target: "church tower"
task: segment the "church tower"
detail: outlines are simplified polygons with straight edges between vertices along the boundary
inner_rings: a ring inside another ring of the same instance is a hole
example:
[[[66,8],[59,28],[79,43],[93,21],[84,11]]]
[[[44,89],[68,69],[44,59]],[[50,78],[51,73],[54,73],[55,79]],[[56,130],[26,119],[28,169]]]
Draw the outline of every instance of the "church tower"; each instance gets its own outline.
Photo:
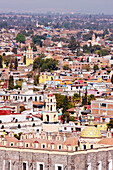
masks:
[[[26,53],[26,66],[31,65],[29,64],[33,64],[33,49],[32,51],[30,44],[29,46]]]
[[[48,94],[48,95],[45,101],[45,111],[43,113],[43,131],[50,132],[58,132],[59,127],[58,118],[58,113],[56,109],[56,100],[55,95],[51,94]]]
[[[95,42],[96,38],[95,34],[93,32],[92,38],[92,42]]]

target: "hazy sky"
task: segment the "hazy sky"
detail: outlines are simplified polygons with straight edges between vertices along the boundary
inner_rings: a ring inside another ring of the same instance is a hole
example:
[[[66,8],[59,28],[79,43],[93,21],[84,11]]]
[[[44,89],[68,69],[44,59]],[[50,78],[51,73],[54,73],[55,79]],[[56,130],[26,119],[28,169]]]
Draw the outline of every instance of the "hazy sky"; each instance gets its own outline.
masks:
[[[7,12],[11,11],[20,12],[40,12],[45,12],[49,11],[56,12],[67,12],[84,13],[91,13],[95,14],[102,13],[109,14],[113,14],[113,0],[0,0],[0,12]]]

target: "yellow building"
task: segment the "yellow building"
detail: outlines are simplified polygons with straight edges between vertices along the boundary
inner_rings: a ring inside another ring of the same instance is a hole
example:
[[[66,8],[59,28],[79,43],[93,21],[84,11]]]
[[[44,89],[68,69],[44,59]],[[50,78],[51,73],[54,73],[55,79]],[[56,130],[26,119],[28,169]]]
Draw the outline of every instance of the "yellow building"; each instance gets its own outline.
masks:
[[[101,131],[106,131],[107,129],[107,123],[105,122],[106,123],[102,122],[97,124],[97,128]]]
[[[27,48],[26,57],[26,66],[30,66],[28,65],[33,64],[33,51],[30,46],[30,44],[28,50]]]
[[[39,84],[43,84],[47,81],[51,81],[55,78],[54,77],[53,75],[42,74],[41,76],[40,74],[39,80]]]

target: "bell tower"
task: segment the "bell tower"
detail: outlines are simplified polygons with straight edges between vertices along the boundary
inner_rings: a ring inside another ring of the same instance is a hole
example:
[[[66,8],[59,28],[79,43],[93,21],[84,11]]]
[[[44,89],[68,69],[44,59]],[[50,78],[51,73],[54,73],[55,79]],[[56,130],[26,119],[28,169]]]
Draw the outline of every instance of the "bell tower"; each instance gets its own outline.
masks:
[[[59,124],[58,123],[58,113],[56,109],[56,100],[55,95],[51,94],[48,94],[46,99],[45,102],[45,111],[43,113],[43,131],[49,132],[58,131]]]
[[[29,64],[33,64],[33,49],[32,51],[30,44],[29,46],[26,53],[26,66],[31,65]]]
[[[96,38],[95,34],[93,33],[92,37],[92,41],[95,42]]]

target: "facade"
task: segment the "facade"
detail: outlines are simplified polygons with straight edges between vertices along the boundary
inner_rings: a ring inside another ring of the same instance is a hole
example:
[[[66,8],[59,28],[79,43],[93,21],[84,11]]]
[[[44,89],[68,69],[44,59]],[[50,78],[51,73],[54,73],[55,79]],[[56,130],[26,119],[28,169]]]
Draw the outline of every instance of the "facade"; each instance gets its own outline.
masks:
[[[91,102],[91,111],[93,114],[102,115],[111,115],[112,117],[113,113],[113,100],[98,99]]]
[[[111,146],[112,147],[101,148],[89,150],[79,151],[70,152],[68,151],[53,151],[42,149],[43,150],[35,149],[25,149],[13,147],[0,147],[0,168],[4,170],[8,169],[17,170],[34,170],[32,169],[39,170],[76,170],[74,169],[81,170],[112,170],[113,168],[113,156],[112,158],[113,152],[113,147]]]
[[[43,84],[41,83],[45,84],[45,82],[49,81],[53,81],[54,77],[54,76],[49,73],[48,74],[46,73],[42,73],[39,78],[39,84]]]

